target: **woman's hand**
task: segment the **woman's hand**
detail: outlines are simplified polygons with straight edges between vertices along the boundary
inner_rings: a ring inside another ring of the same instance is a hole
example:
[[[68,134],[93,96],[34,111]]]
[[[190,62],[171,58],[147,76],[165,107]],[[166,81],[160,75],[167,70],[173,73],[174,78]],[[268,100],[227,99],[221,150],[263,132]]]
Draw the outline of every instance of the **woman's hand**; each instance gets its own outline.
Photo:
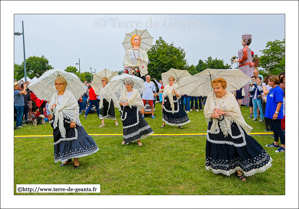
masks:
[[[128,106],[128,102],[126,102],[125,101],[124,106]]]
[[[238,62],[238,59],[236,59],[235,58],[234,63]]]
[[[70,128],[75,128],[76,127],[76,123],[75,122],[71,122],[70,124]]]
[[[141,60],[141,58],[139,57],[136,58],[139,60]]]
[[[214,109],[214,113],[220,116],[223,115],[225,115],[225,112],[220,110],[221,109],[215,108]]]
[[[123,103],[119,103],[120,106],[123,106]]]
[[[51,111],[53,111],[53,108],[57,106],[57,104],[53,104],[51,108]]]
[[[215,113],[211,115],[211,118],[219,119],[220,116],[216,113]]]
[[[278,118],[278,114],[276,112],[273,116],[273,120],[276,120]]]
[[[141,114],[144,114],[144,109],[143,107],[140,111]]]

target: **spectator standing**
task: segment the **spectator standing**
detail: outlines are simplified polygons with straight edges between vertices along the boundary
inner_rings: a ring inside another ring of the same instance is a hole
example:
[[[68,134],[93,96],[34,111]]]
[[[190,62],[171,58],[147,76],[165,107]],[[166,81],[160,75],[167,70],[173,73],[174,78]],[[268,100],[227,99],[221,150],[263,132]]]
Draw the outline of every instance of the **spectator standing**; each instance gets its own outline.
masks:
[[[27,118],[28,119],[29,103],[30,99],[31,101],[30,97],[30,93],[28,88],[26,88],[26,94],[22,94],[24,98],[24,108],[23,112],[25,123],[28,124]],[[24,84],[21,85],[21,90],[23,90],[24,86]]]
[[[191,100],[191,106],[190,111],[195,110],[198,112],[199,111],[198,109],[200,109],[201,112],[202,110],[202,99],[201,95],[200,97],[193,97],[192,95]]]
[[[18,82],[14,82],[14,99],[15,107],[17,111],[16,125],[16,129],[21,128],[22,126],[22,121],[24,105],[24,97],[21,95],[26,94],[26,90],[27,86],[28,85],[24,84],[24,88],[21,90],[19,90],[19,86]]]
[[[84,110],[83,105],[83,101],[81,96],[79,100],[78,99],[79,109],[79,115],[81,115],[83,110]]]
[[[85,79],[84,83],[86,92],[85,90],[85,92],[83,96],[82,97],[83,108],[82,106],[84,112],[85,110],[86,112],[86,106],[88,95],[88,89],[87,82]]]
[[[250,111],[250,116],[247,118],[252,118],[253,112],[253,105],[252,96],[250,93],[250,99],[249,103]],[[251,76],[251,81],[249,85],[250,87],[255,84],[256,84],[256,77],[255,76]],[[239,105],[240,107],[240,102]]]
[[[261,79],[262,82],[264,80],[263,75],[259,74],[259,72],[256,67],[255,70],[254,69],[253,74],[256,78],[258,77],[262,78]]]
[[[161,111],[163,111],[163,105],[162,107],[163,97],[163,89],[160,89],[159,92],[159,101],[161,104]]]
[[[283,76],[280,76],[280,83],[279,87],[281,87],[284,93],[283,102],[283,119],[281,121],[281,127],[284,132],[285,130],[285,75],[281,75]]]
[[[189,113],[191,108],[190,105],[191,100],[191,96],[185,95],[184,94],[184,99],[185,109],[186,113]]]
[[[47,101],[46,106],[46,114],[49,115],[50,113],[50,105],[49,107],[50,101]]]
[[[270,119],[269,120],[271,128],[274,133],[274,143],[265,146],[270,147],[274,147],[279,148],[274,152],[285,152],[285,135],[282,130],[281,127],[281,119],[283,119],[283,90],[278,86],[279,84],[279,79],[277,76],[273,75],[269,77],[268,82],[269,86],[273,87],[271,88],[267,97],[266,113],[265,116]],[[281,143],[281,147],[279,147],[278,138],[279,136]]]
[[[269,92],[269,91],[272,87],[268,85],[268,78],[272,75],[267,75],[269,76],[266,76],[262,84],[263,91],[262,100],[262,107],[264,114],[266,110],[266,108],[267,96]],[[269,120],[265,115],[264,119],[265,123],[265,132],[271,131]]]
[[[94,91],[93,87],[90,87],[89,90],[89,105],[84,116],[85,119],[87,119],[87,116],[92,107],[93,104],[96,108],[98,118],[99,116],[99,103],[97,97],[97,96]]]
[[[151,107],[152,119],[155,119],[154,114],[154,98],[156,90],[156,88],[155,84],[151,81],[149,80],[151,79],[150,75],[147,75],[146,77],[146,81],[144,83],[145,89],[143,93],[142,98],[145,107],[146,103],[147,100],[150,106]],[[142,117],[144,118],[144,113],[143,111]]]
[[[256,82],[255,84],[251,84],[250,90],[252,97],[254,116],[254,117],[253,121],[257,121],[257,108],[259,108],[260,112],[260,118],[259,122],[263,122],[263,119],[264,117],[262,108],[261,99],[263,92],[262,86],[261,83],[261,79],[260,77],[256,77]]]

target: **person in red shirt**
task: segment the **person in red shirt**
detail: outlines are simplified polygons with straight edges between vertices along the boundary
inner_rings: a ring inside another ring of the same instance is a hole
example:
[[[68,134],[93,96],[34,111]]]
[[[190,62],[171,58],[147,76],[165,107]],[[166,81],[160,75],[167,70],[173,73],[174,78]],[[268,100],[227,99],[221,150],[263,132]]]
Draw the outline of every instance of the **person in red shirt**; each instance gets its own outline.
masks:
[[[97,112],[97,116],[99,117],[99,103],[93,88],[91,86],[89,89],[89,104],[88,109],[87,109],[85,114],[84,117],[86,119],[89,112],[92,107],[93,104],[96,108]]]
[[[36,106],[34,107],[33,108],[33,112],[31,118],[32,116],[33,125],[36,126],[38,125],[36,124],[45,124],[44,118],[46,117],[43,115],[41,115],[41,114],[38,107]]]

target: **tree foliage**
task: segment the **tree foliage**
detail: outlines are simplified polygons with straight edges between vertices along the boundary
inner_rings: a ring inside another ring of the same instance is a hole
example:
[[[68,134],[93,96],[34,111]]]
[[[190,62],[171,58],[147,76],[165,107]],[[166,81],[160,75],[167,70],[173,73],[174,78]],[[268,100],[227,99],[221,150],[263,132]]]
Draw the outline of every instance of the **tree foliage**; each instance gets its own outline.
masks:
[[[148,71],[152,78],[161,79],[161,74],[171,69],[171,68],[178,69],[186,69],[187,65],[187,62],[185,58],[186,53],[185,52],[183,48],[177,47],[174,46],[173,43],[169,44],[164,41],[160,36],[158,41],[157,39],[156,42],[148,52],[149,62],[148,67]]]
[[[198,73],[196,70],[196,67],[193,65],[189,66],[188,67],[187,65],[186,70],[188,70],[188,72],[192,75],[194,75]]]
[[[66,72],[70,72],[75,74],[79,71],[78,70],[76,67],[72,66],[68,66],[65,70]]]
[[[41,57],[40,57],[33,56],[26,59],[26,69],[27,77],[31,78],[31,79],[36,76],[37,78],[39,77],[46,71],[53,68],[49,63],[48,59],[43,56]],[[14,75],[16,80],[18,80],[24,77],[24,62],[20,65],[15,64],[14,67]]]
[[[86,80],[89,84],[91,81],[91,73],[89,72],[81,72],[81,81],[84,82]],[[76,75],[80,78],[79,72],[77,72]]]
[[[273,71],[281,70],[279,71],[281,72],[285,70],[285,39],[283,39],[283,41],[278,40],[272,41],[267,42],[266,47],[266,48],[260,51],[264,54],[259,58],[260,67],[264,68],[267,72],[273,74],[272,70]]]
[[[200,59],[198,62],[198,64],[196,65],[194,70],[192,70],[192,73],[189,71],[191,75],[196,74],[208,68],[213,69],[228,69],[232,66],[224,63],[224,60],[218,59],[217,58],[213,59],[210,55],[207,59],[207,60],[204,61]]]

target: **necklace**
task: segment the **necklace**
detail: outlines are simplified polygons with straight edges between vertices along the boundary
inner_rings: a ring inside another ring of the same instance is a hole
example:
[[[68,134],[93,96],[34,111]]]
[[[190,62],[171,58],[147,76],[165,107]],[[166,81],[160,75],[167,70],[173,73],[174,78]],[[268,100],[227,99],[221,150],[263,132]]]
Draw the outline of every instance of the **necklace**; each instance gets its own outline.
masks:
[[[137,59],[135,55],[135,54],[134,50],[137,50],[138,52],[137,51],[138,55],[139,58],[139,49],[134,49],[133,50],[133,54],[135,58],[136,59]]]

